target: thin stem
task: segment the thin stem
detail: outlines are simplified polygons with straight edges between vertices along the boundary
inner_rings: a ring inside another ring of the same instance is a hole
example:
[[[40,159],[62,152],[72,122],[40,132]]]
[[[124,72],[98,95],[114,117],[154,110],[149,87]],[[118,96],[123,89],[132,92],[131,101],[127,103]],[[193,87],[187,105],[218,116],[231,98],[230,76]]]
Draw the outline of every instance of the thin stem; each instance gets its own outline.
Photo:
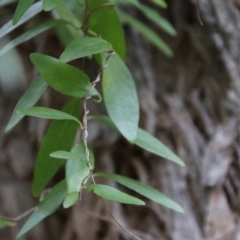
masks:
[[[127,229],[121,224],[120,224],[116,218],[114,216],[111,211],[107,206],[102,197],[100,197],[101,200],[104,206],[108,212],[108,213],[120,228],[121,228],[126,232],[133,237],[138,240],[142,240],[139,238]]]
[[[91,100],[91,96],[89,95],[93,88],[95,88],[96,84],[101,81],[101,78],[103,70],[108,67],[110,57],[116,53],[113,51],[107,51],[108,54],[106,58],[106,62],[104,66],[99,69],[98,74],[95,80],[92,82],[92,86],[87,95],[83,101],[83,108],[84,112],[83,117],[83,121],[84,133],[83,140],[85,148],[87,162],[90,172],[89,176],[90,176],[94,184],[97,184],[93,175],[93,171],[90,164],[89,154],[88,143],[87,145],[88,131],[88,117],[89,111],[87,107],[87,102],[90,98]],[[133,237],[138,240],[142,240],[136,236],[119,223],[117,219],[115,218],[110,210],[107,206],[102,197],[100,197],[101,200],[104,206],[108,213],[120,228],[121,228],[126,232]]]
[[[16,217],[11,218],[9,217],[4,217],[0,216],[0,218],[5,220],[10,221],[16,222],[20,220],[26,216],[33,212],[37,209],[37,206],[34,207],[28,210]]]
[[[93,97],[90,96],[90,92],[95,88],[97,83],[101,81],[101,78],[103,70],[108,67],[109,58],[114,54],[116,54],[112,51],[107,51],[108,55],[106,59],[106,63],[103,67],[99,69],[98,74],[96,78],[92,83],[92,86],[89,91],[87,95],[83,101],[83,112],[84,110],[83,119],[83,130],[84,128],[83,140],[85,148],[87,163],[90,171],[90,175],[93,182],[95,185],[95,180],[93,174],[90,162],[89,155],[90,155],[87,142],[88,136],[88,117],[89,111],[87,107],[87,101]]]
[[[15,222],[20,220],[26,216],[33,212],[37,209],[37,206],[36,206],[34,207],[33,207],[23,213],[16,217],[11,218],[9,217],[4,217],[0,216],[0,218],[8,221],[12,221]],[[45,190],[44,190],[41,194],[39,198],[39,202],[41,202],[44,198],[51,190],[50,188]]]

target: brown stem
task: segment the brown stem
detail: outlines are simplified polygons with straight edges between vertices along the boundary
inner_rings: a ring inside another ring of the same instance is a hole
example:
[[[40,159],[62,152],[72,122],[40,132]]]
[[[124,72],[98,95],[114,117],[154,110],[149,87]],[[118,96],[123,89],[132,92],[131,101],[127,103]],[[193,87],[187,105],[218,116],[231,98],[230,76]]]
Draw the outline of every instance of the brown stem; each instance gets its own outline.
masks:
[[[34,207],[28,210],[16,217],[11,218],[9,217],[4,217],[0,216],[0,218],[5,220],[10,221],[16,222],[20,220],[26,216],[33,212],[37,209],[37,205],[36,207]]]

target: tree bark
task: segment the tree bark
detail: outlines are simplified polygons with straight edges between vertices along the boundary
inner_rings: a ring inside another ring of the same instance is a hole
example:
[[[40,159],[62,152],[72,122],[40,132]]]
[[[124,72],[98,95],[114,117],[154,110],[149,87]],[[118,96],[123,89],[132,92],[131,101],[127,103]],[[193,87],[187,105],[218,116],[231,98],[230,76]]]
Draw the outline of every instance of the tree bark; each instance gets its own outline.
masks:
[[[141,116],[140,125],[158,138],[185,160],[186,164],[184,168],[146,152],[135,146],[130,145],[123,139],[100,124],[91,123],[89,127],[90,143],[94,146],[97,164],[97,169],[130,176],[156,188],[180,204],[185,209],[185,214],[178,213],[146,200],[146,207],[125,206],[115,203],[107,203],[113,214],[120,223],[142,239],[151,240],[240,240],[239,214],[240,210],[240,177],[239,173],[240,165],[239,127],[240,83],[239,59],[240,53],[240,2],[236,0],[199,0],[200,17],[205,26],[201,26],[197,16],[196,2],[191,0],[176,1],[168,0],[168,10],[161,11],[174,25],[178,33],[177,37],[171,38],[160,31],[138,13],[133,13],[158,32],[174,51],[174,57],[167,58],[148,43],[133,29],[126,28],[128,55],[127,63],[135,79],[141,106]],[[3,130],[17,99],[1,96],[0,112],[1,126],[0,195],[0,213],[11,216],[16,215],[36,204],[30,195],[31,172],[36,152],[43,131],[30,126],[26,120],[9,135],[3,135]],[[100,240],[108,240],[133,239],[115,223],[99,200],[91,194],[84,193],[82,201],[67,211],[61,210],[27,234],[21,239]],[[19,226],[1,231],[1,240],[14,239]],[[45,102],[51,105],[57,100],[45,97]],[[50,51],[44,46],[41,50],[45,52]],[[95,113],[97,109],[93,106],[91,111]],[[33,127],[40,123],[31,122]],[[43,122],[41,129],[46,129]]]

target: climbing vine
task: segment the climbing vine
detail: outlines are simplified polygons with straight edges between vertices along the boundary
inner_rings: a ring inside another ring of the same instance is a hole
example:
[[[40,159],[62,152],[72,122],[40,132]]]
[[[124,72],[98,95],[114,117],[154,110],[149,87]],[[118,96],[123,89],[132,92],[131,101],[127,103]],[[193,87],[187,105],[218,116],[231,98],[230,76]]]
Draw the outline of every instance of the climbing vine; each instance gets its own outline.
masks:
[[[138,127],[139,117],[139,105],[134,81],[130,72],[124,61],[126,54],[124,32],[121,21],[133,27],[160,50],[168,56],[172,56],[172,51],[162,39],[154,32],[137,19],[122,11],[118,6],[124,4],[136,8],[162,29],[171,35],[176,35],[175,31],[169,22],[160,16],[157,11],[135,0],[118,0],[114,1],[102,0],[73,0],[69,1],[61,0],[44,0],[35,2],[34,0],[19,0],[12,20],[4,25],[0,30],[0,37],[4,36],[42,11],[51,12],[52,19],[39,23],[8,43],[0,52],[0,56],[6,54],[9,50],[51,28],[58,28],[57,34],[59,38],[65,45],[65,49],[58,58],[39,53],[32,53],[29,58],[39,73],[39,77],[35,79],[18,102],[6,127],[6,134],[25,116],[29,116],[48,119],[52,121],[45,135],[37,155],[34,171],[32,190],[34,196],[39,198],[39,205],[20,216],[13,219],[5,217],[0,217],[0,227],[12,226],[24,215],[32,213],[18,234],[17,240],[37,224],[52,213],[62,204],[64,208],[69,208],[81,200],[82,191],[88,191],[99,196],[105,207],[118,224],[122,228],[137,239],[139,238],[120,225],[114,217],[104,201],[105,199],[126,204],[145,205],[144,201],[107,185],[99,184],[96,178],[100,177],[112,180],[134,191],[148,199],[179,212],[184,212],[179,205],[157,190],[145,184],[125,176],[107,172],[95,172],[94,168],[95,162],[94,152],[88,144],[88,121],[99,121],[120,134],[128,141],[150,152],[184,166],[183,161],[151,134]],[[60,110],[35,105],[48,87],[62,94],[73,98]],[[91,79],[85,72],[69,63],[75,59],[94,57],[99,66],[99,70],[95,79]],[[103,99],[108,115],[91,115],[88,108],[88,101],[94,101],[96,105]],[[47,185],[64,163],[65,165],[65,178],[50,189],[46,191]],[[166,2],[154,0],[156,6],[166,7]],[[81,138],[77,143],[75,139],[77,132],[81,132]],[[99,90],[100,84],[102,94],[96,89],[97,84]]]

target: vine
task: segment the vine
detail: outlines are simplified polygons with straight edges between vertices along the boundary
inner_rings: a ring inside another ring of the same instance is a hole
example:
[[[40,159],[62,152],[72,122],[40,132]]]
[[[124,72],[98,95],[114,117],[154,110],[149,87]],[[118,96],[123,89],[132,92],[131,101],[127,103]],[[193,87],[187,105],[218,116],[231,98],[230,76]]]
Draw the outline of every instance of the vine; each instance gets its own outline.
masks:
[[[134,144],[152,153],[184,166],[184,162],[157,139],[142,129],[138,127],[139,117],[139,105],[134,81],[130,72],[124,62],[126,53],[123,27],[119,18],[133,27],[164,53],[168,56],[172,56],[172,51],[162,39],[138,20],[120,10],[117,4],[126,4],[141,11],[151,21],[155,22],[161,29],[174,36],[176,33],[173,27],[153,9],[135,0],[120,0],[116,1],[100,0],[83,1],[71,0],[75,8],[71,8],[63,1],[43,0],[38,2],[19,0],[12,22],[8,23],[0,29],[0,36],[3,36],[41,11],[52,11],[53,19],[38,24],[7,44],[0,52],[0,56],[7,53],[7,51],[49,29],[58,27],[60,32],[66,30],[71,41],[64,39],[64,34],[57,35],[66,45],[64,51],[58,59],[41,53],[32,53],[29,57],[39,73],[39,77],[31,84],[17,104],[6,128],[6,133],[13,129],[16,124],[25,116],[37,117],[53,120],[48,129],[39,150],[34,170],[33,187],[33,195],[40,198],[38,206],[30,209],[16,218],[0,217],[0,226],[12,226],[19,220],[32,213],[16,237],[19,238],[52,213],[62,204],[64,208],[72,207],[76,202],[81,201],[81,194],[84,189],[98,195],[109,214],[119,227],[136,239],[141,240],[119,223],[105,203],[104,199],[125,204],[144,205],[145,201],[106,185],[96,183],[95,176],[106,178],[116,182],[159,204],[179,212],[183,212],[182,208],[172,200],[157,190],[145,184],[130,178],[112,173],[100,172],[94,173],[94,154],[88,143],[88,121],[93,119],[101,122],[124,137],[130,144]],[[47,87],[72,98],[62,110],[34,106],[41,97]],[[100,65],[96,79],[92,83],[86,73],[68,63],[73,60],[93,56]],[[108,116],[99,116],[89,115],[88,101],[95,98],[104,100]],[[64,162],[66,177],[49,191],[44,190],[50,181]],[[75,135],[80,128],[83,137],[80,142],[74,144]],[[95,87],[101,82],[103,98]],[[164,7],[164,1],[154,1],[154,3]],[[79,14],[77,10],[84,8],[84,15]],[[87,185],[90,178],[93,184]],[[82,113],[81,121],[79,120]]]

